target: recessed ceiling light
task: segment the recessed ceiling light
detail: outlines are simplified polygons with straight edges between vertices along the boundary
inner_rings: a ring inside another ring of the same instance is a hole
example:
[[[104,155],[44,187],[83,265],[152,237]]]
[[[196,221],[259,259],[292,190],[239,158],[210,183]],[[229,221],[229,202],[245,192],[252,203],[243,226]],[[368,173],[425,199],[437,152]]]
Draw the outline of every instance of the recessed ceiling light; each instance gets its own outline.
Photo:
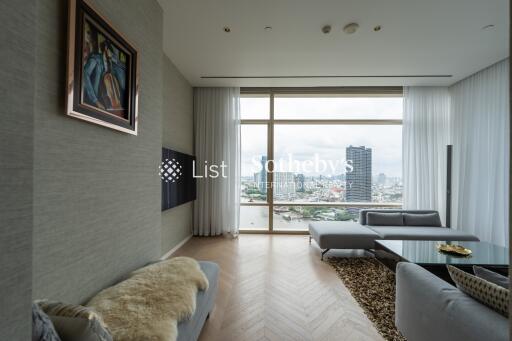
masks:
[[[264,28],[265,32],[266,30],[267,32],[272,30],[272,26],[265,26]]]
[[[360,26],[356,23],[348,23],[343,29],[344,32],[348,34],[352,34],[356,32],[359,27]]]
[[[223,28],[224,32],[228,33],[232,31],[231,30],[230,27],[226,26]]]
[[[381,31],[382,28],[381,25],[376,25],[378,26],[375,26],[373,30],[376,32]]]
[[[331,25],[326,25],[322,27],[322,32],[325,34],[327,34],[331,32]]]
[[[486,30],[495,28],[495,25],[493,24],[488,24],[490,25],[486,25],[482,27],[482,30]]]

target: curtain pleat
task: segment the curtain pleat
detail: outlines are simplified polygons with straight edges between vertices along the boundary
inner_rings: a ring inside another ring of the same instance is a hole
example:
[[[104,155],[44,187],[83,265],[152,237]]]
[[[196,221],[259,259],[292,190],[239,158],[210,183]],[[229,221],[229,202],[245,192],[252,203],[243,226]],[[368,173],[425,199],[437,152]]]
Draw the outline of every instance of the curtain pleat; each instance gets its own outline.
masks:
[[[507,59],[477,73],[457,83],[450,88],[452,100],[451,123],[451,132],[454,148],[453,177],[453,220],[455,225],[462,230],[475,234],[482,240],[505,246],[507,245],[509,236],[508,224],[509,182],[508,176],[509,170],[509,68]]]
[[[449,142],[449,134],[450,96],[447,87],[405,87],[404,92],[403,133],[403,175],[404,179],[403,200],[404,209],[430,209],[439,211],[444,224],[445,220],[446,156],[446,146]]]
[[[194,226],[193,231],[194,235],[203,236],[229,235],[234,236],[238,235],[239,220],[240,174],[240,88],[195,88],[194,93],[194,111],[196,166],[196,174],[201,175],[205,174],[204,166],[217,166],[220,173],[222,164],[226,165],[225,170],[226,177],[205,177],[197,179],[197,198],[194,208]]]
[[[449,87],[404,87],[403,148],[403,171],[404,181],[403,204],[405,209],[434,209],[440,211],[441,217],[445,219],[446,179],[446,144],[453,144],[452,191],[452,227],[464,231],[474,234],[484,241],[506,246],[509,238],[508,218],[509,192],[509,68],[507,59],[477,73]]]

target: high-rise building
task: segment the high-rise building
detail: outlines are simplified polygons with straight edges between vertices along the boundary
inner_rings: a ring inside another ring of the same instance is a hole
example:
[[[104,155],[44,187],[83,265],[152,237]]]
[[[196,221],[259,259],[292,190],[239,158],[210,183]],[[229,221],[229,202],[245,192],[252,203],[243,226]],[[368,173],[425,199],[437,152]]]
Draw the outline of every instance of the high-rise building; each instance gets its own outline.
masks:
[[[305,178],[303,174],[297,174],[295,177],[295,181],[296,191],[299,192],[305,192]]]
[[[261,159],[261,164],[262,168],[260,172],[259,171],[259,176],[258,187],[260,192],[263,193],[267,193],[267,177],[266,168],[267,158],[266,156],[262,156]]]
[[[346,148],[346,161],[352,161],[353,170],[351,172],[347,172],[346,177],[346,201],[353,202],[371,202],[372,182],[372,152],[371,148],[367,148],[364,146],[356,147],[350,146]]]

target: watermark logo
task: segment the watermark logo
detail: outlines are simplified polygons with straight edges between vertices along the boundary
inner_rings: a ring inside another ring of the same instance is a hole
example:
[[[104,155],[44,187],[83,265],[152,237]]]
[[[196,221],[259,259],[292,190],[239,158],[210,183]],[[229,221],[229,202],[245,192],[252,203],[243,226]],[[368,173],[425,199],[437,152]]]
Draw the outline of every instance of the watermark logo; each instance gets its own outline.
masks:
[[[262,159],[255,155],[251,160],[254,173],[260,172],[264,170],[268,173],[271,172],[269,164],[273,163],[273,172],[289,172],[301,174],[315,172],[313,173],[321,174],[327,172],[331,174],[351,173],[354,169],[352,160],[346,160],[342,159],[336,160],[328,160],[322,159],[317,153],[313,154],[313,159],[300,160],[296,159],[292,153],[288,153],[286,158],[282,158],[275,160],[267,160],[266,158]]]
[[[180,179],[182,175],[182,166],[177,160],[173,159],[164,159],[159,167],[159,177],[166,182],[171,182],[173,183]]]
[[[293,154],[287,154],[287,158],[282,158],[275,160],[269,160],[265,157],[254,156],[251,160],[254,175],[270,173],[287,174],[297,174],[303,177],[303,174],[313,173],[320,174],[348,174],[354,171],[353,161],[341,159],[337,160],[329,160],[323,159],[317,154],[313,154],[313,158],[300,160],[295,159]],[[193,178],[227,178],[228,165],[223,161],[219,164],[210,163],[206,161],[201,165],[197,165],[194,159],[192,163],[192,174]],[[159,167],[159,176],[166,182],[175,182],[183,176],[183,167],[176,159],[165,159]],[[260,180],[266,181],[266,176]]]
[[[223,178],[227,178],[226,169],[228,166],[223,160],[220,165],[214,164],[208,164],[207,160],[204,163],[202,174],[198,174],[200,173],[196,170],[196,164],[194,160],[193,163],[193,177],[196,178],[210,178],[214,179],[219,177]]]

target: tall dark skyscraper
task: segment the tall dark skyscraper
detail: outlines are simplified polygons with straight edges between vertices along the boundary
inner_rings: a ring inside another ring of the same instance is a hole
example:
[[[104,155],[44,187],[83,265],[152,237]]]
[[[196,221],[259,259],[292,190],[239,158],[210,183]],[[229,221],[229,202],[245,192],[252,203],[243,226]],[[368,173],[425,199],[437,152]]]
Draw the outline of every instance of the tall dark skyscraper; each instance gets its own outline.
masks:
[[[259,177],[258,186],[261,193],[267,193],[267,177],[266,168],[267,156],[262,156],[261,159],[261,165],[262,169],[259,173]]]
[[[305,192],[305,178],[303,174],[297,174],[295,177],[295,181],[296,191],[299,192]]]
[[[371,202],[372,180],[372,152],[371,148],[367,148],[364,146],[356,147],[350,146],[346,148],[346,160],[350,161],[351,159],[353,168],[352,172],[347,172],[346,177],[346,201],[353,202]]]

